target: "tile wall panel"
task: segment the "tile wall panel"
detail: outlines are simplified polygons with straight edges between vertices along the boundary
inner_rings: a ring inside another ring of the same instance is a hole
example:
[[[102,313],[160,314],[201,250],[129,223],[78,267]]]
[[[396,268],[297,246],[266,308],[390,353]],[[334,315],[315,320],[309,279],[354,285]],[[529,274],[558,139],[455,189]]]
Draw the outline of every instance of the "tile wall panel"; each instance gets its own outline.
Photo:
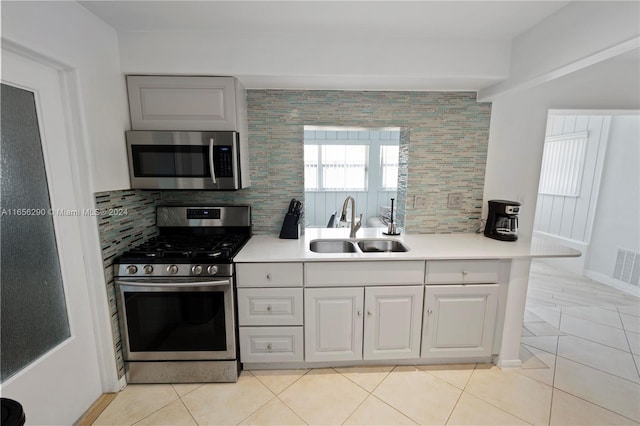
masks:
[[[122,214],[104,215],[98,216],[98,223],[108,301],[110,310],[115,353],[119,377],[124,376],[124,367],[121,338],[118,321],[113,269],[113,260],[129,248],[137,245],[158,233],[155,224],[155,208],[161,201],[161,193],[156,191],[124,190],[126,191],[119,191],[95,193],[96,209],[107,211],[113,209]]]
[[[278,234],[290,199],[304,197],[303,142],[305,125],[369,127],[401,127],[401,160],[406,162],[406,173],[401,173],[400,186],[406,186],[406,194],[398,195],[398,219],[403,221],[409,233],[439,233],[472,232],[477,228],[481,213],[490,113],[490,103],[478,103],[474,92],[375,92],[353,91],[255,90],[247,90],[248,100],[251,188],[229,193],[180,191],[165,191],[162,198],[166,202],[248,204],[252,206],[254,234]],[[446,208],[448,193],[463,193],[463,207],[454,210]],[[428,196],[425,207],[413,208],[413,199],[416,194]]]

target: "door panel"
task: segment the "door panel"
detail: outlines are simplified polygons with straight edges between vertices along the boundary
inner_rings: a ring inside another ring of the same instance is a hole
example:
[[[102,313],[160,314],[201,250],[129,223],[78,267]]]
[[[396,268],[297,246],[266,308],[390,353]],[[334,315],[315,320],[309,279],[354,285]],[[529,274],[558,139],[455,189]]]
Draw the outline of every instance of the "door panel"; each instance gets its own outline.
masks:
[[[54,242],[40,233],[41,244],[53,244],[58,254],[59,272],[55,267],[55,260],[42,261],[32,260],[21,268],[29,271],[27,276],[38,277],[40,281],[34,285],[21,285],[18,290],[25,293],[26,298],[40,299],[42,303],[35,307],[23,306],[24,314],[45,322],[44,312],[57,311],[55,321],[63,332],[57,332],[57,337],[38,353],[30,354],[31,362],[7,379],[3,370],[2,396],[17,400],[23,405],[29,424],[73,424],[102,393],[102,387],[91,310],[92,306],[87,287],[96,284],[88,281],[84,263],[80,217],[72,214],[90,206],[79,206],[76,200],[77,185],[72,176],[75,166],[70,159],[70,146],[59,72],[55,69],[7,50],[2,49],[2,83],[33,93],[36,123],[14,122],[16,131],[23,132],[27,126],[39,135],[43,162],[40,166],[40,174],[46,175],[45,186],[48,190],[52,210],[43,213],[53,225]],[[3,152],[2,177],[2,208],[42,208],[25,204],[34,202],[24,189],[21,196],[4,198],[5,191],[20,191],[20,184],[12,178],[23,181],[28,178],[16,175],[5,180],[7,170]],[[15,352],[28,340],[40,339],[35,329],[25,327],[15,338],[21,342],[2,343],[2,355],[14,359],[18,357]],[[5,132],[3,111],[2,148],[9,147],[33,151],[33,147],[23,146],[13,135]],[[24,238],[12,244],[11,249],[15,256],[30,256],[33,250]],[[43,295],[57,281],[59,276],[57,296],[50,298]],[[35,218],[26,215],[15,219],[22,221],[20,226],[31,228],[30,220]],[[15,321],[17,312],[6,314],[3,307],[3,321]],[[3,264],[2,284],[4,300],[5,283],[9,286]],[[2,109],[7,106],[3,98]],[[3,219],[3,238],[5,232]]]
[[[363,322],[362,318],[363,296],[363,288],[323,288],[319,289],[305,289],[305,361],[362,360],[362,338]]]
[[[425,286],[425,309],[422,344],[422,358],[435,358],[448,356],[459,357],[471,356],[476,357],[491,355],[497,313],[499,284],[490,284],[486,285],[465,285]]]
[[[0,346],[11,350],[3,350],[1,361],[3,382],[70,336],[70,332],[55,233],[52,216],[48,214],[51,208],[33,92],[2,84],[0,97],[2,101],[1,152],[1,196],[2,204],[1,227],[1,269],[2,273],[1,300],[2,317]]]
[[[408,287],[368,287],[365,291],[365,306],[364,359],[387,359],[418,358],[420,349],[421,326],[423,294],[423,286],[412,286]]]

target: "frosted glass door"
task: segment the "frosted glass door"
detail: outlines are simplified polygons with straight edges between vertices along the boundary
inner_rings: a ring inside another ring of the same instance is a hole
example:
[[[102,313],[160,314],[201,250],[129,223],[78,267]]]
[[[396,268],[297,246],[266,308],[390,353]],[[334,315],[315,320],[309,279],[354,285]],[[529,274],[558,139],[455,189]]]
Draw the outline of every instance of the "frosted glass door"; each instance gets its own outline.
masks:
[[[71,336],[70,331],[55,233],[52,217],[47,178],[33,93],[2,83],[1,90],[1,199],[0,235],[1,239],[1,309],[2,313],[0,346],[2,347],[1,370],[2,382]]]

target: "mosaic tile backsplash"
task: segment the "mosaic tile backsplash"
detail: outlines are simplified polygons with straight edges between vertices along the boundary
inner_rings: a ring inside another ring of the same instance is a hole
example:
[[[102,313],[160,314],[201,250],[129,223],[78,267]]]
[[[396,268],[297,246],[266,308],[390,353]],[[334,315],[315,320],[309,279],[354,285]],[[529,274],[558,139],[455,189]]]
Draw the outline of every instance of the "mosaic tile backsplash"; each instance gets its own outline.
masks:
[[[106,216],[99,216],[98,223],[108,301],[110,309],[115,354],[119,377],[124,376],[124,367],[121,338],[119,330],[113,268],[113,259],[130,248],[157,234],[157,229],[155,225],[155,207],[161,203],[161,193],[157,191],[126,190],[122,191],[95,193],[96,208],[102,210],[113,210],[121,214]]]
[[[291,197],[303,200],[304,194],[304,125],[381,128],[386,127],[400,127],[400,164],[397,219],[409,233],[450,233],[473,232],[478,227],[481,214],[491,103],[477,103],[475,92],[381,92],[347,91],[259,90],[248,90],[248,108],[251,188],[231,192],[185,191],[144,191],[134,190],[96,193],[97,208],[128,208],[128,215],[101,218],[99,224],[107,289],[111,309],[115,345],[120,375],[124,374],[112,269],[112,259],[131,247],[155,234],[155,205],[174,203],[207,204],[247,204],[252,206],[253,234],[278,234]],[[461,193],[463,201],[461,208],[449,209],[447,203],[449,193]],[[426,202],[420,206],[413,205],[416,195]]]
[[[187,191],[165,191],[162,199],[167,202],[248,204],[252,206],[253,229],[255,234],[278,234],[290,198],[304,199],[303,125],[359,127],[401,127],[401,165],[405,166],[400,174],[400,183],[398,215],[409,233],[439,233],[472,232],[478,227],[482,207],[483,189],[491,107],[489,103],[478,103],[474,92],[386,92],[275,90],[248,90],[248,105],[251,183],[250,188],[230,193]],[[449,193],[462,193],[462,208],[448,209],[447,202]],[[425,206],[413,207],[415,195],[425,196]]]

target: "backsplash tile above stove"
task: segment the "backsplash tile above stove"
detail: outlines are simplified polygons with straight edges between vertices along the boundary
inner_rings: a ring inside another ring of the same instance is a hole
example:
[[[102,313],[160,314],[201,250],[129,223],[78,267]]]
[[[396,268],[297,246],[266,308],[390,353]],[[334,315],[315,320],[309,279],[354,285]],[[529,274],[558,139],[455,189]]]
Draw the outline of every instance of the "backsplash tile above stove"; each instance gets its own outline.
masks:
[[[113,210],[115,214],[98,216],[98,223],[108,301],[110,310],[115,353],[119,377],[124,376],[124,366],[117,312],[115,288],[113,274],[113,259],[128,249],[158,234],[155,224],[155,207],[162,202],[162,194],[158,191],[125,190],[95,193],[96,209],[108,212]]]

